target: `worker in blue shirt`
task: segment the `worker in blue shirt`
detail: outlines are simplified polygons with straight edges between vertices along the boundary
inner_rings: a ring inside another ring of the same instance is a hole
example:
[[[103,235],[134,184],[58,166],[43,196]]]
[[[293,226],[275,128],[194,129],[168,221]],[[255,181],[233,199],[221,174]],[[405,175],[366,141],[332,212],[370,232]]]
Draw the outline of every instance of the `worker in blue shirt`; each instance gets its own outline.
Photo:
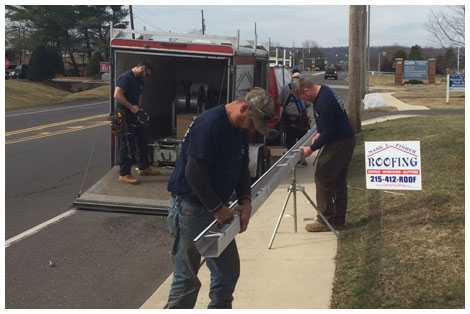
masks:
[[[246,231],[251,213],[251,196],[248,148],[248,135],[256,130],[265,136],[268,132],[268,126],[274,111],[274,101],[266,91],[260,88],[255,88],[230,103],[206,110],[193,121],[184,138],[181,152],[167,187],[171,194],[168,217],[169,228],[174,240],[172,255],[174,268],[172,285],[168,300],[168,308],[194,308],[201,284],[197,277],[201,258],[192,240],[198,235],[215,219],[222,225],[230,222],[234,217],[228,206],[230,197],[236,192],[238,203],[236,209],[240,214],[241,232]],[[239,277],[240,263],[236,244],[234,239],[218,258],[206,258],[206,263],[211,272],[210,301],[209,308],[231,308],[235,286]]]
[[[119,181],[131,184],[139,184],[138,180],[132,176],[131,171],[133,160],[133,152],[136,151],[138,164],[138,173],[140,176],[151,175],[158,175],[158,170],[150,168],[148,157],[148,122],[139,118],[143,112],[142,105],[142,99],[143,81],[152,75],[153,71],[150,63],[146,61],[141,61],[136,66],[120,75],[117,81],[114,96],[117,102],[117,109],[123,111],[125,118],[127,128],[127,132],[123,132],[119,137],[120,155],[120,172]]]
[[[345,219],[347,208],[347,176],[349,164],[355,147],[355,134],[350,122],[344,105],[337,95],[327,85],[316,85],[310,80],[301,77],[294,88],[294,94],[298,97],[313,103],[314,115],[317,127],[317,132],[310,146],[302,146],[305,157],[311,156],[312,152],[323,147],[318,159],[315,175],[317,206],[330,224],[337,228],[345,227]],[[306,225],[306,231],[313,232],[329,231],[328,227],[321,217],[317,215],[317,220],[313,223]]]

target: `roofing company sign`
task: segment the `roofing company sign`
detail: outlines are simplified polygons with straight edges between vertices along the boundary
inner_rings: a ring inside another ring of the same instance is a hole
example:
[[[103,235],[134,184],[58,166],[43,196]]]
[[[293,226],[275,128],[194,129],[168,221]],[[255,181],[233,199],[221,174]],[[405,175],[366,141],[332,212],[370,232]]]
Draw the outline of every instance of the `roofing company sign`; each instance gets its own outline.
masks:
[[[367,189],[402,190],[421,190],[421,173],[420,150],[420,141],[404,141],[402,142],[365,142],[365,151],[366,185]]]

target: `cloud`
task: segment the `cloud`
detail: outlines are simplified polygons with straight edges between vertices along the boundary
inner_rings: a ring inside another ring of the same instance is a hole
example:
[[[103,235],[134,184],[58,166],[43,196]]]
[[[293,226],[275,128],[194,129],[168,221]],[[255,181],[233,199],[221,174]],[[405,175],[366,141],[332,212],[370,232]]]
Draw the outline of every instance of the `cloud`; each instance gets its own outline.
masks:
[[[201,29],[201,10],[204,10],[204,15],[207,34],[223,36],[236,36],[238,29],[242,39],[254,40],[255,22],[258,34],[258,41],[265,43],[269,41],[291,47],[294,41],[296,47],[300,47],[305,40],[313,40],[323,47],[344,46],[349,46],[349,5],[184,5],[180,6],[156,5],[152,6],[135,6],[138,22],[148,21],[153,25],[147,25],[147,29],[160,29],[168,31],[185,33],[195,29]],[[419,44],[423,46],[429,43],[429,36],[425,27],[431,9],[446,9],[445,6],[420,6],[372,5],[370,27],[371,45],[388,45],[396,43],[407,45]]]

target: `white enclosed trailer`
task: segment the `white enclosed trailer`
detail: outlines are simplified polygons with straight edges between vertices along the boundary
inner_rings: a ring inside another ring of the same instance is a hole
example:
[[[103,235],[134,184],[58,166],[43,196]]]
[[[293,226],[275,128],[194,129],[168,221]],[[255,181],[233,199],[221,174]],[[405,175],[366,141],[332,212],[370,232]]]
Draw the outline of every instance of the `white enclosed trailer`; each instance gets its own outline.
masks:
[[[135,186],[118,182],[119,170],[119,150],[117,138],[111,135],[111,169],[105,176],[75,200],[74,205],[79,208],[101,210],[166,214],[169,197],[167,190],[167,184],[172,172],[172,162],[178,149],[178,144],[189,125],[188,118],[197,116],[200,112],[218,105],[230,102],[250,88],[257,86],[268,90],[269,62],[267,50],[262,47],[257,47],[254,41],[240,41],[239,37],[225,37],[189,34],[164,33],[113,29],[110,45],[111,49],[111,82],[110,115],[116,112],[116,100],[112,97],[117,79],[122,73],[137,65],[141,59],[151,62],[154,71],[152,76],[144,81],[142,106],[149,115],[149,129],[150,159],[154,166],[158,166],[161,174],[154,177],[139,177],[140,184]],[[250,140],[250,173],[254,179],[260,177],[266,168],[264,138],[257,132]]]

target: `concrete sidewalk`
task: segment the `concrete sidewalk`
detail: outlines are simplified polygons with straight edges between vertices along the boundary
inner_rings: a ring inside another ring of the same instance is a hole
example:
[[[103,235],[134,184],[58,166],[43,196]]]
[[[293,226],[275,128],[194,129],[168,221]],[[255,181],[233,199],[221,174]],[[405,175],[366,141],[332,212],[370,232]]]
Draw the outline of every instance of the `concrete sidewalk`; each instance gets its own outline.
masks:
[[[335,259],[337,248],[337,240],[333,232],[311,233],[305,231],[305,219],[316,217],[316,212],[301,191],[297,193],[297,216],[298,230],[294,233],[293,200],[292,195],[271,250],[268,247],[288,192],[291,176],[276,189],[252,218],[246,232],[236,237],[241,263],[241,274],[234,295],[233,309],[329,309],[335,272]],[[309,166],[297,170],[297,184],[303,186],[311,199],[315,201],[314,168],[311,166],[316,153],[308,158]],[[172,279],[171,275],[143,305],[141,309],[162,309],[166,304]],[[206,309],[209,302],[210,273],[205,263],[201,268],[198,276],[202,285],[195,309]],[[387,93],[382,93],[389,106],[395,106],[399,110],[428,110],[423,106],[412,106],[404,103]],[[392,115],[363,121],[364,125],[400,118],[414,116],[412,115]]]
[[[294,233],[293,204],[293,197],[291,196],[286,211],[281,223],[272,247],[268,249],[269,244],[284,203],[287,196],[291,178],[287,178],[274,192],[252,218],[246,232],[235,237],[239,251],[241,266],[241,274],[234,295],[233,309],[271,309],[318,308],[325,309],[329,308],[335,269],[335,260],[337,245],[337,240],[333,232],[309,233],[304,229],[306,222],[302,219],[316,217],[316,212],[305,197],[302,192],[297,192],[297,214],[298,230]],[[309,166],[297,169],[297,185],[303,185],[309,197],[315,200],[314,169],[312,165],[313,155],[308,158]],[[146,309],[160,309],[165,306],[170,288],[172,277],[171,275],[148,300],[141,308]],[[198,276],[202,284],[197,303],[195,309],[206,309],[209,302],[210,273],[205,263],[201,268]]]
[[[389,106],[391,106],[396,107],[399,111],[412,110],[429,110],[429,108],[424,106],[414,105],[410,105],[406,103],[405,103],[398,99],[392,96],[393,92],[389,92],[387,93],[380,93]]]

